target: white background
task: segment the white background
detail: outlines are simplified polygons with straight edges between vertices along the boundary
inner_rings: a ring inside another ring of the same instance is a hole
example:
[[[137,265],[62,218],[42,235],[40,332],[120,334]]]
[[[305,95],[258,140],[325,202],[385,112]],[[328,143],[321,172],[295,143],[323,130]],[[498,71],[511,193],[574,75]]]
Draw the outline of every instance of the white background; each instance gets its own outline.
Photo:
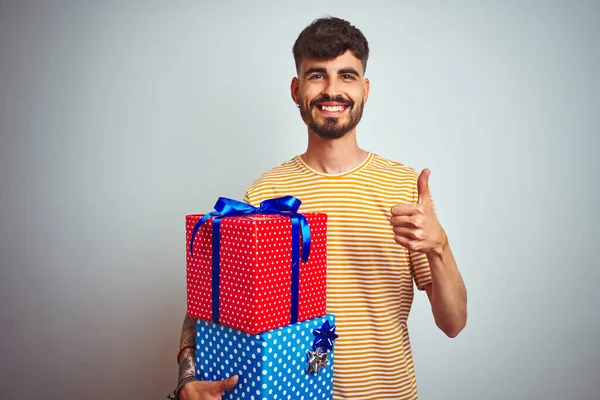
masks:
[[[185,214],[211,211],[219,195],[241,199],[247,186],[263,172],[305,150],[307,132],[288,93],[295,72],[291,49],[299,32],[314,19],[327,14],[347,18],[365,33],[373,51],[366,71],[373,87],[358,134],[360,146],[417,168],[432,168],[431,184],[440,218],[448,234],[469,292],[469,325],[458,338],[448,339],[435,327],[424,293],[418,294],[409,323],[421,399],[597,399],[600,392],[599,366],[598,215],[595,205],[599,195],[600,61],[600,3],[591,1],[322,2],[0,1],[0,253],[1,399],[164,399],[176,386],[176,355],[185,305]]]

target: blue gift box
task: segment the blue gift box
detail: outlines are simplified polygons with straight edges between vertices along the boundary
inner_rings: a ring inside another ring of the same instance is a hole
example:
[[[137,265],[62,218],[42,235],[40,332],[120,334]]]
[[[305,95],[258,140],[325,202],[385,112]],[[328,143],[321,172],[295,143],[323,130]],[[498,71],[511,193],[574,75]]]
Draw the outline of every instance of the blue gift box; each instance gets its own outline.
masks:
[[[217,381],[238,374],[238,385],[224,393],[223,399],[272,400],[292,399],[297,400],[319,399],[326,400],[332,399],[334,358],[335,316],[331,314],[326,315],[254,335],[212,322],[196,320],[196,375],[200,380]]]

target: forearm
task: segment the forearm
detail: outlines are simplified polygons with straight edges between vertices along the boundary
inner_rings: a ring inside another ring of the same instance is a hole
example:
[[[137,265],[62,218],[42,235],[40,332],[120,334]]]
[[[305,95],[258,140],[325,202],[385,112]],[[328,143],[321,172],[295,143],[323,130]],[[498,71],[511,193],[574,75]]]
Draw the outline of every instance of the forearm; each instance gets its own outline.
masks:
[[[430,265],[432,277],[431,294],[430,293],[432,310],[436,324],[443,331],[450,337],[455,337],[460,333],[466,324],[467,316],[467,298],[466,289],[448,242],[447,237],[443,244],[440,248],[427,253],[427,257]]]
[[[195,374],[195,365],[194,348],[188,348],[183,351],[180,357],[178,380],[180,381],[188,376]],[[180,341],[180,348],[190,345],[195,347],[195,320],[186,315],[182,329]]]

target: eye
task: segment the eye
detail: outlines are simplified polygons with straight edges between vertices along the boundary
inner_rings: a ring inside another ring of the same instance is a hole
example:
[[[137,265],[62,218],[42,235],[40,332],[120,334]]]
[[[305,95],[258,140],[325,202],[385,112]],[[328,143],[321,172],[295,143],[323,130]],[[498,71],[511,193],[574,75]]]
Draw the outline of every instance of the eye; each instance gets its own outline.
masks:
[[[348,74],[344,74],[343,76],[342,74],[342,79],[347,80],[353,80],[356,78],[352,75]]]
[[[315,74],[311,75],[309,79],[313,80],[314,79],[323,79],[323,75],[321,74]]]

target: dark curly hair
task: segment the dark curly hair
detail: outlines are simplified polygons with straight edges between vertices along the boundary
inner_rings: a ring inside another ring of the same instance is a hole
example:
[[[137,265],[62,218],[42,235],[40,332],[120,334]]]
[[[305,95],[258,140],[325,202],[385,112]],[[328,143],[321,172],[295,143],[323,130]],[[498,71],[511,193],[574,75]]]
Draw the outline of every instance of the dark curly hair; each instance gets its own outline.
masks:
[[[325,17],[315,20],[302,31],[298,37],[293,47],[293,51],[297,72],[299,72],[301,60],[307,58],[326,60],[332,59],[350,50],[362,63],[364,73],[366,69],[369,53],[369,48],[367,40],[361,31],[347,21],[336,17]]]

